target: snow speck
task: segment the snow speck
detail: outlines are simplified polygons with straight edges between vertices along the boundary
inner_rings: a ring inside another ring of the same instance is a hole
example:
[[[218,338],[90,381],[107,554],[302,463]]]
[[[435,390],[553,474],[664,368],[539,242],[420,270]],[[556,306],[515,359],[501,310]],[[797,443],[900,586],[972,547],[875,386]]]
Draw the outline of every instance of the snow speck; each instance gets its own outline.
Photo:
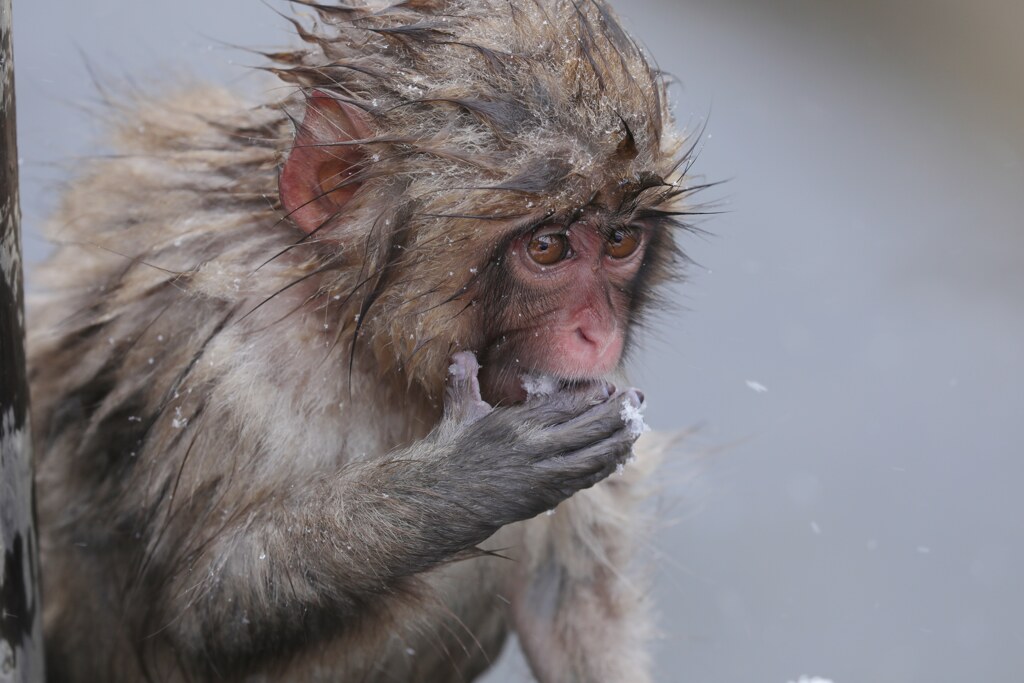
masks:
[[[155,361],[156,360],[152,357],[149,357],[147,361],[149,365],[154,365]]]
[[[916,547],[916,549],[919,554],[930,554],[931,552],[931,548],[927,546],[921,545]]]
[[[759,382],[752,380],[746,380],[746,386],[752,390],[756,393],[764,393],[768,391],[767,387]]]
[[[810,523],[810,527],[813,533],[817,535],[821,535],[821,529],[817,522],[812,520]]]
[[[804,675],[795,681],[790,681],[787,683],[834,683],[830,679],[814,676],[806,676]]]
[[[181,429],[188,425],[188,418],[182,416],[181,407],[175,407],[175,416],[172,420],[171,425],[174,429]]]
[[[636,405],[631,401],[624,398],[622,402],[622,407],[620,412],[620,416],[626,424],[630,434],[637,437],[650,429],[645,422],[642,413],[643,407]]]
[[[546,516],[553,516],[555,513],[555,509],[554,508],[547,510],[545,513]]]
[[[408,647],[405,649],[405,653],[409,656],[412,656],[416,654],[416,650],[414,648]]]
[[[261,560],[265,560],[267,556],[266,552],[261,552],[259,556],[260,561]]]
[[[160,342],[166,341],[164,335],[160,334],[157,337],[157,341]]]

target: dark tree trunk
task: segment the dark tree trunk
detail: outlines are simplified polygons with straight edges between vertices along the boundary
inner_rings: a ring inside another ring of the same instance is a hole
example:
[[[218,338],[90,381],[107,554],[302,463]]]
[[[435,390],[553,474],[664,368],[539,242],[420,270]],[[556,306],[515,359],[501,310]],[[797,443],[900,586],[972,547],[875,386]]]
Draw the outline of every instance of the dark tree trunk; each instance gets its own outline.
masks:
[[[4,554],[0,587],[0,682],[40,683],[43,679],[40,595],[39,591],[29,414],[29,401],[26,377],[24,341],[24,299],[21,264],[20,217],[16,139],[11,0],[0,0],[0,541]]]

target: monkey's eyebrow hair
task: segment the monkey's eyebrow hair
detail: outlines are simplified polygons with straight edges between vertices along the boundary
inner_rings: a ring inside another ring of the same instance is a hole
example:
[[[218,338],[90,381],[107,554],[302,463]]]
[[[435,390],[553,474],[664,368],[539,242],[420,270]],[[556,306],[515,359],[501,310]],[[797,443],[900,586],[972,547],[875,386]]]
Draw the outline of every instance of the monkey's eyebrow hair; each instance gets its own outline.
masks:
[[[534,215],[529,217],[518,223],[509,231],[509,235],[516,237],[524,235],[534,231],[548,224],[561,224],[567,228],[572,214],[572,210],[563,210],[549,209],[542,215]]]

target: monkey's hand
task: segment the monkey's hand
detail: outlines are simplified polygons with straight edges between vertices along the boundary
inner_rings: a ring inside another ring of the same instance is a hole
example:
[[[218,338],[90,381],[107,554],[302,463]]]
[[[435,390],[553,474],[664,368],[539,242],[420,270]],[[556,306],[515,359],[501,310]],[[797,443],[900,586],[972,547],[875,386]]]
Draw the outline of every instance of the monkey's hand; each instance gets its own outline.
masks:
[[[458,519],[455,530],[465,537],[448,539],[452,544],[463,546],[478,543],[502,526],[529,518],[551,509],[580,490],[593,486],[614,472],[630,454],[633,443],[640,434],[636,421],[643,397],[635,388],[617,392],[610,384],[599,382],[530,397],[524,404],[493,408],[482,400],[477,377],[479,367],[472,353],[457,353],[450,368],[444,419],[424,445],[430,452],[431,471],[425,471],[419,485],[429,482],[430,488],[453,506],[446,520]]]

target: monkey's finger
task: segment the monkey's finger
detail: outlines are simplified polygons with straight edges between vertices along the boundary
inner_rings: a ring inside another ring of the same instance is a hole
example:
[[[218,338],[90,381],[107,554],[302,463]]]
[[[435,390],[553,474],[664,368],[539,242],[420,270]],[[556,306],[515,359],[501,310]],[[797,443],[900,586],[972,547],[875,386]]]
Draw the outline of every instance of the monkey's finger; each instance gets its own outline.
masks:
[[[617,393],[617,389],[614,384],[602,379],[590,381],[577,385],[573,391],[584,401],[590,404],[595,404],[602,403],[610,398]]]
[[[636,438],[624,427],[608,439],[575,452],[547,460],[541,466],[550,472],[550,476],[562,478],[561,484],[577,490],[588,488],[608,477],[622,466],[632,452],[632,446]]]
[[[576,428],[585,431],[590,430],[599,438],[602,434],[607,435],[609,429],[619,429],[624,423],[639,434],[643,432],[641,412],[644,398],[642,393],[632,387],[624,391],[613,394],[610,398],[597,402],[589,409],[568,421],[565,426]]]
[[[526,403],[510,408],[521,415],[523,423],[533,423],[543,428],[553,427],[570,421],[598,405],[608,401],[615,391],[614,385],[600,381],[561,390],[556,393],[547,395],[535,395],[529,398]]]
[[[566,414],[559,416],[565,418],[548,423],[547,428],[540,430],[538,437],[548,445],[539,452],[554,453],[564,453],[573,452],[604,441],[623,429],[635,440],[644,429],[635,422],[643,423],[640,416],[641,396],[636,390],[631,389],[617,394],[602,402],[585,408],[582,412],[569,410]]]
[[[479,419],[491,411],[492,407],[482,400],[478,378],[479,364],[474,354],[470,352],[460,352],[453,355],[452,363],[449,367],[448,381],[446,389],[445,414],[448,418],[463,422],[471,422]]]
[[[632,443],[621,457],[616,458],[614,462],[610,462],[602,469],[595,473],[585,477],[580,480],[580,490],[585,489],[597,484],[615,474],[622,474],[625,470],[626,464],[632,456]]]

